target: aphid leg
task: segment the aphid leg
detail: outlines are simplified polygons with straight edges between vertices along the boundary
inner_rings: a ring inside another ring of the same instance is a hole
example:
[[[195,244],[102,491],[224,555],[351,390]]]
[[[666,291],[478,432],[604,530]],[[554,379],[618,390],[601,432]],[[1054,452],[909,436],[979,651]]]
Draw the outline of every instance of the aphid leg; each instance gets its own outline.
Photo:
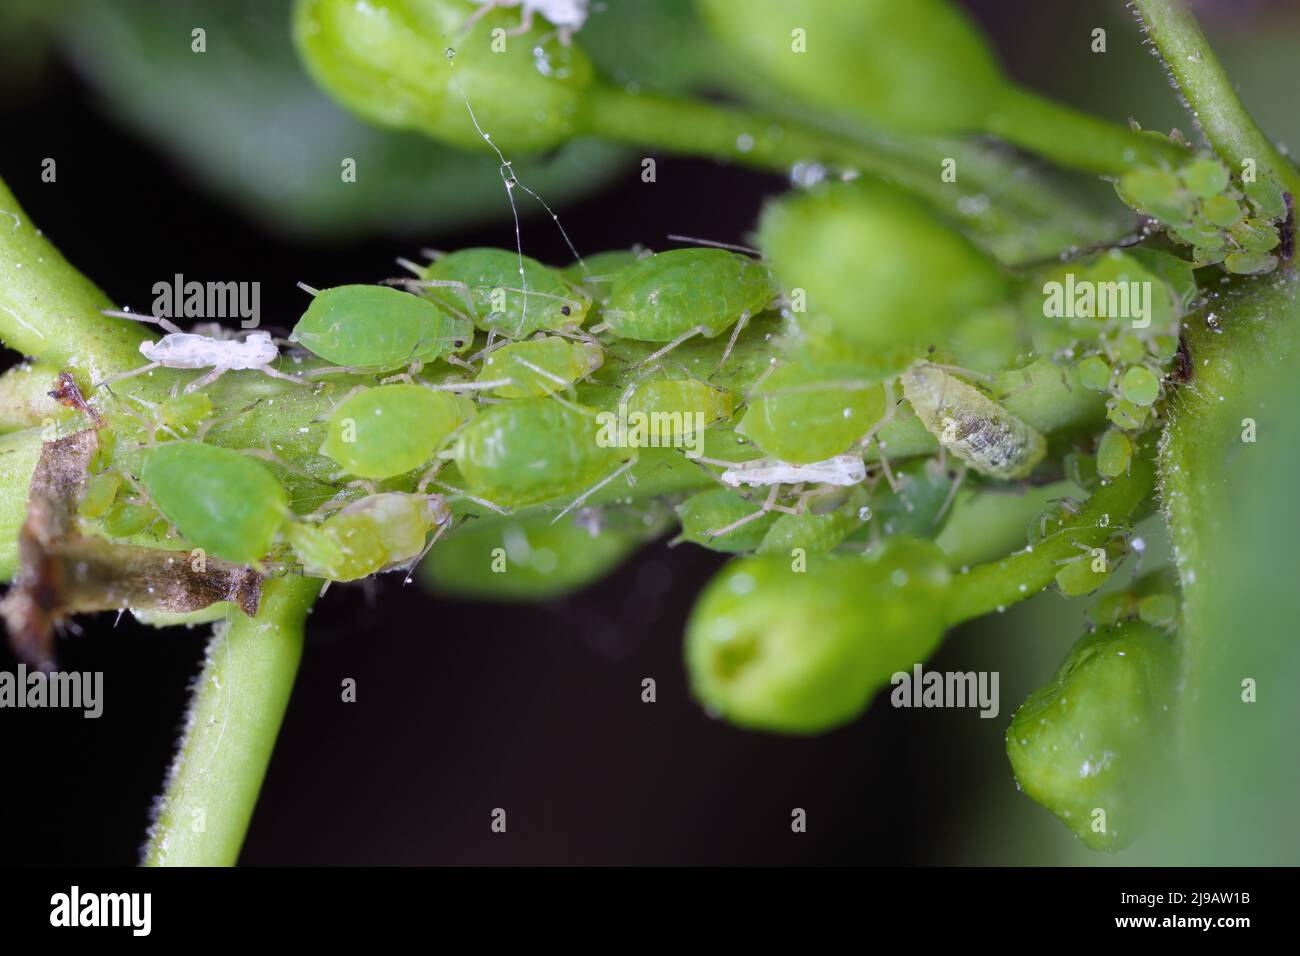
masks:
[[[533,26],[534,15],[534,11],[532,7],[525,5],[522,14],[520,24],[516,27],[510,30],[506,31],[506,36],[510,37],[519,36],[530,32]]]
[[[1023,383],[1019,386],[1003,394],[996,396],[996,401],[1002,402],[1033,387],[1034,382],[1028,368],[1022,368]]]
[[[603,487],[630,470],[637,462],[637,456],[633,455],[618,468],[576,498],[551,521],[553,525],[575,508],[581,505],[589,498]]]
[[[731,335],[720,360],[714,372],[715,375],[724,367],[737,341],[739,336],[748,323],[750,316],[746,310],[739,318],[735,324]]]
[[[940,509],[936,514],[931,523],[931,527],[937,527],[955,500],[957,493],[965,478],[968,470],[967,466],[963,464],[958,472]]]
[[[94,384],[94,388],[106,387],[112,384],[143,374],[150,372],[155,369],[162,367],[161,363],[157,362],[153,362],[137,369],[115,375]]]
[[[190,394],[213,383],[223,375],[229,369],[219,366],[188,384],[184,389],[183,394]]]
[[[678,336],[666,345],[631,367],[638,368],[661,358],[691,338],[708,332],[708,327],[699,325]]]
[[[514,514],[511,509],[504,508],[486,499],[474,495],[462,489],[456,488],[434,479],[428,479],[428,483],[432,484],[449,493],[463,498],[504,516]],[[423,479],[420,486],[427,487]]]
[[[466,391],[487,390],[515,384],[512,378],[505,378],[480,382],[460,382],[433,384],[422,382],[423,387],[433,391],[442,391],[459,392]]]
[[[210,431],[223,426],[245,414],[260,404],[263,399],[259,398],[235,412],[223,416],[203,421],[195,432],[194,439],[201,443]]]
[[[167,334],[174,334],[183,333],[182,329],[165,317],[157,317],[152,315],[119,310],[100,310],[103,315],[160,325]]]
[[[449,288],[459,295],[462,303],[470,314],[475,311],[471,288],[465,282],[458,280],[414,279],[404,279],[396,280],[396,283],[421,288]],[[467,316],[457,312],[457,317],[467,318]],[[444,304],[440,298],[440,304]]]
[[[775,483],[770,489],[767,497],[760,509],[735,521],[730,524],[718,529],[710,529],[704,532],[704,536],[711,540],[727,535],[771,512],[776,506],[776,502],[781,486]]]
[[[743,245],[727,243],[707,239],[674,234],[669,234],[665,237],[671,241],[696,245],[705,246],[749,254],[761,259],[762,255],[760,250]]]
[[[768,377],[775,372],[779,365],[779,361],[774,357],[770,357],[768,366],[754,381],[745,395],[746,402],[750,401],[757,390]]]
[[[403,582],[404,586],[410,584],[415,569],[423,560],[438,541],[451,527],[453,522],[445,521],[438,524],[435,531],[419,554],[402,569],[406,572]]]
[[[306,381],[300,377],[273,369],[268,366],[259,366],[258,370],[270,377],[281,380],[292,382],[296,384],[311,387],[312,383]]]

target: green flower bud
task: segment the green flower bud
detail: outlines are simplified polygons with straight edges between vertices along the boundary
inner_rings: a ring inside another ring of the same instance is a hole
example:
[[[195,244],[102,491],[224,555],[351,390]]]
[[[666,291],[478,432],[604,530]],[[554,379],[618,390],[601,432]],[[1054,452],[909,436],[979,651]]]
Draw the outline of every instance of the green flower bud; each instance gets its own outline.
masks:
[[[966,317],[1007,300],[1008,287],[998,268],[968,241],[939,221],[920,203],[884,185],[861,181],[829,184],[781,199],[766,207],[760,227],[760,243],[786,290],[804,289],[810,313],[829,324],[838,340],[862,349],[890,354],[896,373],[931,345],[944,344]]]
[[[1175,659],[1169,637],[1144,623],[1129,622],[1091,632],[1075,645],[1051,682],[1033,693],[1015,714],[1006,734],[1007,752],[1021,790],[1054,814],[1089,847],[1100,850],[1117,850],[1130,843],[1143,824],[1147,786],[1156,776],[1168,745],[1166,733]]]
[[[959,132],[981,128],[1007,87],[995,57],[979,32],[956,6],[944,0],[805,0],[794,5],[786,0],[697,0],[698,11],[717,38],[791,93],[811,103],[888,128],[930,133]]]
[[[874,557],[809,556],[804,563],[789,556],[751,557],[734,561],[712,580],[695,607],[687,627],[686,660],[694,694],[707,709],[740,726],[789,733],[818,733],[855,718],[893,674],[927,658],[943,637],[943,597],[949,578],[940,549],[931,544],[899,538]]]
[[[493,50],[492,28],[517,26],[517,12],[496,11],[482,18],[467,35],[460,32],[476,8],[458,0],[297,0],[294,18],[294,35],[300,55],[311,75],[324,89],[357,114],[380,125],[415,130],[456,146],[486,147],[465,105],[467,99],[482,129],[505,149],[538,150],[554,147],[574,135],[583,92],[592,80],[592,67],[579,47],[549,42],[542,57],[533,53],[548,26],[541,20],[528,35],[504,38],[500,53]]]

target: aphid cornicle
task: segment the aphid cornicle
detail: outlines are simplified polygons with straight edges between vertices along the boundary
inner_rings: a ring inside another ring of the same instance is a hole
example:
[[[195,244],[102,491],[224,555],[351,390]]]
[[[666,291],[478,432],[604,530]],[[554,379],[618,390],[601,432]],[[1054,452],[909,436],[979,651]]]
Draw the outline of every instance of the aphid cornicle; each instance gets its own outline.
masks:
[[[597,442],[598,427],[594,417],[552,398],[522,399],[490,407],[475,418],[458,436],[453,457],[470,493],[507,508],[537,504],[589,489],[593,484],[615,472],[621,459],[619,448],[603,447]]]
[[[493,395],[503,398],[539,397],[566,389],[598,368],[603,363],[603,353],[599,345],[591,342],[574,343],[556,336],[552,336],[507,344],[487,355],[477,382],[504,382],[491,390]]]
[[[437,392],[414,384],[391,384],[358,391],[345,398],[331,413],[326,439],[320,450],[340,465],[346,473],[365,479],[381,480],[408,472],[430,461],[464,419],[465,406],[459,398],[447,392]]]
[[[386,492],[369,495],[351,503],[318,525],[305,520],[293,522],[287,533],[290,544],[307,575],[338,581],[350,581],[413,563],[427,550],[426,537],[430,531],[442,532],[452,520],[451,510],[442,496]]]
[[[419,278],[407,283],[420,289],[449,312],[469,318],[477,328],[502,334],[515,339],[526,338],[540,331],[580,327],[585,320],[590,306],[589,296],[571,286],[556,272],[536,260],[512,251],[490,248],[471,248],[441,256],[419,271]]]
[[[146,451],[140,478],[157,508],[191,544],[204,549],[208,554],[238,563],[252,564],[266,555],[289,514],[288,493],[268,468],[257,460],[233,450],[196,442],[168,442]]]
[[[713,338],[739,322],[763,311],[778,294],[767,267],[747,257],[724,249],[701,247],[666,251],[635,262],[617,274],[602,314],[604,321],[617,336],[641,341],[676,343],[697,334]]]
[[[903,392],[919,419],[947,450],[981,474],[1012,481],[1027,476],[1046,454],[1046,440],[1042,434],[977,389],[935,364],[922,361],[913,364],[902,375]]]
[[[370,285],[346,285],[318,291],[289,338],[318,356],[343,367],[379,371],[395,369],[414,363],[429,362],[471,345],[473,331],[469,322],[446,313],[426,299],[392,288]]]

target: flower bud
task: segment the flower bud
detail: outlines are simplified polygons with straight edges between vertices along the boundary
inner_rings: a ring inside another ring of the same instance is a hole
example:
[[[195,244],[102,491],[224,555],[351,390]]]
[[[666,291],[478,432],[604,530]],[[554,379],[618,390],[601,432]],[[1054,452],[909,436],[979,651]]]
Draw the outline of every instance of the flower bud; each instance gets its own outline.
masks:
[[[530,33],[513,37],[493,30],[517,26],[519,11],[500,10],[487,14],[465,32],[465,24],[476,8],[456,0],[299,0],[295,8],[294,33],[299,53],[312,77],[330,94],[365,119],[386,126],[419,131],[444,142],[463,147],[484,145],[476,124],[504,149],[539,150],[556,146],[573,136],[582,93],[592,80],[592,68],[583,50],[550,40],[541,48],[537,43],[549,27],[540,20]]]
[[[790,733],[816,733],[854,719],[895,672],[908,669],[931,654],[943,635],[942,599],[949,577],[938,547],[920,541],[897,539],[873,557],[851,556],[763,556],[734,560],[711,582],[696,605],[687,627],[686,659],[694,693],[705,707],[731,722],[744,727]]]

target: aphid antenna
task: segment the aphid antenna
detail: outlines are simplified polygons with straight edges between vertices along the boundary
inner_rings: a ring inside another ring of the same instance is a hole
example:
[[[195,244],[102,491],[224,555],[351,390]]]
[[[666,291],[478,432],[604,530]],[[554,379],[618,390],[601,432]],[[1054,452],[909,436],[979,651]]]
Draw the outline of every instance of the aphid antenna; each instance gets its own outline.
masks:
[[[580,506],[593,495],[620,476],[626,474],[637,462],[638,458],[635,454],[616,469],[609,475],[599,481],[586,491],[581,494],[552,520],[550,524],[555,524],[572,510]]]
[[[670,241],[705,246],[749,254],[761,259],[763,258],[761,251],[745,245],[727,243],[703,238],[674,234],[669,234],[665,237]]]
[[[734,326],[731,335],[720,359],[712,374],[716,375],[725,365],[730,356],[741,333],[748,324],[751,315],[746,311],[739,317]]]
[[[719,529],[710,529],[705,532],[705,537],[711,540],[727,535],[773,511],[777,507],[776,502],[779,495],[780,485],[772,485],[763,504],[758,510],[731,523]]]
[[[197,430],[194,437],[196,441],[202,442],[208,433],[227,424],[252,410],[262,403],[263,399],[259,398],[251,403],[227,415],[203,422]]]
[[[127,310],[113,310],[101,309],[101,314],[108,316],[159,325],[168,334],[179,334],[184,331],[178,326],[165,317],[155,316],[145,313],[138,313]]]

